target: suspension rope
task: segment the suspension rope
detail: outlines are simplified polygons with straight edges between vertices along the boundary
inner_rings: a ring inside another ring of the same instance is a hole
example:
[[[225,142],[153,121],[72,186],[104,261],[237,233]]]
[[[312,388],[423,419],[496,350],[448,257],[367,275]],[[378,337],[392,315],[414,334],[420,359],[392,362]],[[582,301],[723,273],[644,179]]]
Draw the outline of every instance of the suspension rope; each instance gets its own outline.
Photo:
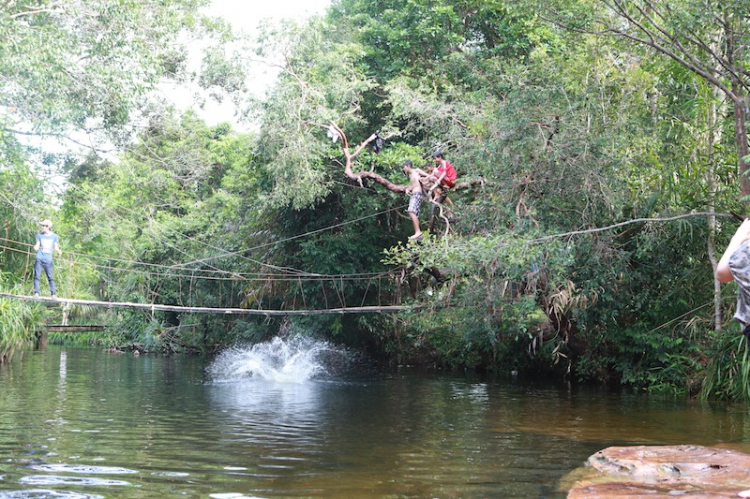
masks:
[[[115,261],[135,265],[139,265],[155,269],[154,271],[119,267],[108,265],[103,265],[58,257],[60,260],[89,266],[93,268],[148,275],[155,275],[159,277],[176,277],[189,275],[180,272],[196,272],[226,274],[230,277],[223,277],[207,275],[194,277],[201,279],[217,281],[234,281],[238,280],[249,281],[266,281],[270,279],[277,281],[295,281],[299,279],[307,281],[326,281],[334,279],[355,280],[363,280],[378,276],[391,274],[393,271],[366,273],[293,275],[284,274],[276,275],[262,272],[254,273],[239,273],[222,270],[192,269],[175,269],[173,266],[130,261],[117,259],[109,259]],[[0,244],[0,248],[27,255],[30,251]],[[86,258],[108,258],[67,251],[64,253]],[[8,242],[30,247],[31,244],[16,241],[0,237],[0,241]],[[159,272],[160,268],[168,272]]]
[[[176,230],[167,227],[168,230],[186,240],[192,241],[197,243],[225,253],[230,253],[223,249],[212,245],[204,241],[200,241]],[[238,252],[234,255],[261,266],[272,268],[279,271],[281,268],[276,266],[264,263],[250,258],[243,255]],[[138,217],[145,218],[142,214],[136,212],[120,204],[118,208]],[[113,214],[118,217],[132,224],[131,220],[126,219],[116,211],[109,208],[105,208],[109,214]],[[187,255],[187,253],[181,250],[170,243],[166,242],[165,238],[161,238],[162,243],[168,245],[183,254]],[[89,200],[93,199],[93,194],[87,193],[78,186],[72,184],[72,188],[77,189],[85,195],[90,196]],[[165,226],[156,220],[149,218],[150,222]],[[201,260],[197,260],[191,263],[203,263],[207,266],[212,267]],[[174,265],[179,268],[180,264]],[[214,266],[214,270],[218,270]]]
[[[207,262],[225,257],[238,257],[261,266],[283,271],[295,275],[309,276],[320,275],[286,267],[281,267],[266,263],[247,257],[243,253],[260,249],[305,237],[321,232],[332,230],[337,228],[402,209],[409,205],[394,207],[356,219],[313,230],[294,236],[232,252],[191,237],[174,229],[166,228],[174,234],[186,239],[222,252],[223,254],[205,258],[197,259],[184,263],[177,263],[170,267],[181,270],[194,270],[189,265],[199,263],[211,267]],[[139,217],[144,216],[119,204],[119,208]],[[84,191],[78,186],[72,185],[72,187],[92,199],[94,195]],[[120,218],[124,218],[117,212],[107,208],[108,212]],[[165,241],[163,242],[183,254],[188,254]],[[151,218],[151,222],[160,223]],[[220,270],[213,267],[216,272]],[[233,274],[231,271],[224,271]]]
[[[212,270],[188,268],[174,265],[164,265],[123,260],[84,254],[69,251],[65,253],[87,258],[98,258],[157,269],[164,269],[174,271],[181,270],[193,272],[199,272],[230,275],[231,277],[199,276],[199,278],[210,280],[235,280],[240,279],[250,281],[264,281],[268,280],[289,281],[297,280],[303,278],[307,281],[339,279],[354,280],[362,280],[392,274],[393,271],[374,273],[326,274],[307,273],[277,276],[266,273],[240,273],[217,269]],[[693,213],[664,218],[639,218],[604,227],[577,231],[573,231],[536,238],[529,241],[530,244],[539,243],[556,238],[601,232],[636,223],[665,222],[694,217],[700,217],[712,215],[725,218],[733,218],[731,214],[703,213]],[[101,269],[149,274],[154,274],[154,272],[88,263],[90,266]],[[355,221],[349,221],[326,228],[312,231],[277,242],[279,243],[338,227]],[[0,237],[0,241],[4,241],[31,248],[31,244]],[[4,245],[0,245],[0,248],[25,254],[31,252]],[[182,275],[178,273],[162,274],[170,277]],[[269,243],[255,248],[264,247],[275,243]],[[356,221],[371,217],[376,215],[369,215]],[[72,260],[65,260],[70,262],[79,263]],[[387,213],[391,209],[380,213]]]
[[[259,249],[309,236],[317,233],[327,231],[374,217],[386,214],[392,211],[400,210],[408,206],[408,204],[403,205],[398,207],[394,207],[377,213],[368,215],[352,220],[333,225],[319,229],[312,230],[301,234],[276,241],[256,246],[242,251],[250,251]],[[189,265],[195,263],[236,255],[238,253],[232,253],[228,252],[224,255],[218,255],[213,257],[209,257],[205,259],[188,262],[182,265]]]

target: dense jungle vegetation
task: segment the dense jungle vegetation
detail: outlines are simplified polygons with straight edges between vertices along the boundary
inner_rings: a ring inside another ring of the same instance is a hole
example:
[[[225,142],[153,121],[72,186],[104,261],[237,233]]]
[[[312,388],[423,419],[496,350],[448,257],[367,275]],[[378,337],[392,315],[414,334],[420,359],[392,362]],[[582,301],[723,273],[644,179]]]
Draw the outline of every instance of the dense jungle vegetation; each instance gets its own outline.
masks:
[[[200,0],[72,0],[33,2],[6,2],[0,12],[0,106],[0,208],[4,225],[0,286],[7,293],[30,295],[34,236],[41,218],[53,219],[65,253],[55,261],[60,296],[94,300],[273,310],[318,309],[396,304],[415,306],[399,314],[325,314],[296,317],[234,316],[70,307],[70,321],[108,323],[108,334],[56,339],[165,352],[211,352],[233,343],[262,341],[276,335],[300,332],[349,346],[384,361],[521,372],[738,400],[750,398],[748,346],[732,319],[737,285],[718,286],[712,270],[738,224],[728,213],[747,214],[748,184],[747,96],[750,83],[748,0],[721,2],[627,0],[334,0],[327,12],[304,23],[265,24],[247,38],[200,14]],[[344,174],[346,153],[354,155],[352,168],[404,186],[403,161],[424,164],[435,150],[442,150],[466,186],[449,193],[455,208],[443,218],[425,203],[421,222],[430,235],[418,243],[407,241],[412,229],[405,210],[409,198],[364,175],[358,180]],[[190,82],[235,104],[238,116],[255,124],[251,133],[240,133],[228,124],[209,126],[193,111],[177,112],[169,103],[153,98],[152,89],[165,81]],[[33,329],[60,310],[37,303],[2,299],[0,354],[4,357],[29,344]],[[277,79],[264,98],[253,97],[248,87],[262,57],[283,62]],[[86,154],[43,152],[29,136],[89,145]],[[197,71],[189,70],[187,42],[197,38],[210,41]],[[367,142],[376,131],[386,140],[378,155]],[[345,151],[334,132],[334,125],[344,133],[350,147]],[[51,177],[65,179],[55,193]]]

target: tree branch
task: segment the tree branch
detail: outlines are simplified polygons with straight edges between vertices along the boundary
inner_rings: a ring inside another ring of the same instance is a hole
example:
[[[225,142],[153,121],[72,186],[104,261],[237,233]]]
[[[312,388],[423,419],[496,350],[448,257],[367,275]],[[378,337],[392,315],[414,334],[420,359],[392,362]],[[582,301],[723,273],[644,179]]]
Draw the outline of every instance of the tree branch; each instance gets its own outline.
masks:
[[[689,69],[696,72],[696,68],[700,68],[702,64],[680,41],[677,35],[673,34],[645,10],[639,3],[635,3],[635,7],[647,22],[653,26],[654,30],[650,29],[643,23],[637,20],[629,14],[625,5],[621,0],[614,0],[610,2],[603,0],[603,2],[619,14],[623,18],[634,25],[652,41],[650,42],[641,42],[653,47],[672,58]],[[700,38],[691,36],[691,32],[687,31],[682,34],[688,42],[692,43],[714,60],[729,74],[732,79],[740,79],[733,64],[718,54]],[[659,11],[658,6],[652,2],[644,1],[649,10],[654,12],[663,21],[676,16],[670,14],[666,16]],[[670,45],[677,48],[679,52],[690,61],[689,66],[683,58],[676,59],[675,54],[661,45]],[[697,72],[701,77],[708,78],[709,72]],[[626,33],[622,30],[612,30],[616,33]],[[726,30],[726,25],[722,21],[721,26]],[[717,81],[709,80],[713,83],[718,85]]]
[[[56,11],[52,9],[45,8],[43,9],[33,10],[29,10],[22,12],[17,13],[10,16],[13,19],[15,19],[26,16],[39,14],[44,13],[55,13]]]
[[[54,133],[26,132],[9,128],[2,128],[3,131],[15,134],[27,136],[48,137],[53,137],[66,140],[80,146],[91,150],[97,152],[108,154],[113,152],[113,150],[100,149],[89,144],[85,144],[70,137],[62,134]]]
[[[372,171],[362,170],[354,173],[352,166],[354,160],[362,151],[367,145],[377,138],[377,134],[373,134],[357,146],[354,152],[349,152],[349,144],[346,135],[340,127],[334,122],[330,122],[330,126],[340,135],[342,142],[342,148],[345,158],[345,164],[344,173],[348,178],[357,181],[361,187],[363,179],[370,179],[386,188],[392,192],[405,193],[409,185],[404,185],[396,184],[376,173]],[[477,185],[484,186],[487,182],[481,177],[456,183],[453,189],[458,189],[472,187]],[[427,184],[428,189],[431,185]]]
[[[537,238],[529,242],[536,243],[562,237],[568,237],[576,235],[596,233],[610,230],[632,224],[639,223],[669,222],[687,218],[698,217],[708,217],[713,216],[723,218],[737,218],[732,214],[728,214],[705,212],[692,213],[663,218],[642,218],[634,219],[604,227],[584,230],[574,231]]]
[[[628,12],[625,4],[620,0],[601,0],[604,5],[611,9],[622,19],[636,27],[642,36],[607,24],[604,20],[599,19],[604,28],[600,30],[575,28],[567,25],[558,18],[554,19],[547,17],[547,20],[573,32],[592,34],[600,36],[615,36],[624,38],[636,43],[653,48],[659,53],[668,57],[699,76],[718,88],[734,102],[738,102],[742,98],[733,89],[725,84],[713,73],[714,69],[709,70],[673,35],[652,16],[645,12],[641,6],[635,6],[638,10],[654,28],[647,27],[644,23],[637,20]],[[717,62],[726,72],[725,76],[737,82],[744,88],[748,88],[739,76],[733,64],[712,50],[706,48],[705,44],[698,43],[694,38],[687,36],[688,41],[694,44]],[[660,20],[665,18],[651,2],[647,2],[648,6],[658,13]]]

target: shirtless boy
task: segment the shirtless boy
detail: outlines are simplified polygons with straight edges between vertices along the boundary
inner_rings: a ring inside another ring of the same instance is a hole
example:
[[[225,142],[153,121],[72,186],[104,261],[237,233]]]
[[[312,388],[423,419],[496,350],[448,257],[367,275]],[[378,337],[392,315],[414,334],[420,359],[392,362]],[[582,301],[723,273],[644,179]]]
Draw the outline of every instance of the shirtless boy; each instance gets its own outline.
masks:
[[[403,169],[404,173],[409,177],[410,183],[406,190],[410,195],[409,205],[407,211],[413,223],[415,232],[409,239],[414,240],[419,240],[422,236],[419,221],[419,214],[423,196],[423,188],[420,181],[422,177],[428,176],[428,174],[418,168],[414,168],[412,162],[408,160],[404,162]]]

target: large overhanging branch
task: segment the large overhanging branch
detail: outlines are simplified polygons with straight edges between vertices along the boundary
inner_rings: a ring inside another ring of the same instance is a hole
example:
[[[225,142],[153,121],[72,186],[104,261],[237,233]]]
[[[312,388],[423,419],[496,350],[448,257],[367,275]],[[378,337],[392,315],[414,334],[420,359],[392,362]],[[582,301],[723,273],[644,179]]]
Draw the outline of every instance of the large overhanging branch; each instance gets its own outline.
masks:
[[[396,184],[376,173],[372,171],[364,170],[353,172],[353,160],[372,142],[379,136],[377,134],[373,134],[357,146],[355,150],[351,152],[347,137],[341,128],[335,123],[331,121],[330,125],[338,134],[342,141],[342,147],[345,158],[345,166],[344,173],[348,178],[357,181],[361,186],[364,179],[370,179],[382,185],[389,190],[393,192],[404,193],[409,186]],[[467,179],[457,183],[452,189],[461,189],[479,186],[484,186],[486,182],[482,177],[471,179]],[[426,190],[432,187],[432,183],[426,180],[422,182]]]
[[[363,170],[355,173],[352,167],[353,159],[363,151],[365,147],[373,141],[377,139],[378,135],[374,133],[364,141],[358,145],[354,152],[350,152],[349,144],[345,134],[335,123],[331,122],[331,126],[341,138],[343,152],[345,156],[345,173],[348,178],[355,180],[361,185],[363,179],[368,178],[382,185],[392,192],[405,193],[411,185],[398,185],[372,171]],[[450,231],[450,223],[443,211],[443,207],[429,196],[429,202],[438,206],[438,214],[444,221],[446,225],[445,235]],[[422,183],[424,189],[428,189],[435,183],[423,178]]]
[[[377,138],[377,134],[373,134],[357,146],[357,148],[351,153],[347,137],[341,128],[332,121],[330,126],[340,135],[342,142],[342,147],[345,158],[345,168],[344,172],[346,176],[362,185],[363,179],[370,179],[382,185],[392,192],[405,193],[409,185],[398,185],[372,171],[362,170],[354,173],[352,165],[353,161],[364,149],[365,147]]]

